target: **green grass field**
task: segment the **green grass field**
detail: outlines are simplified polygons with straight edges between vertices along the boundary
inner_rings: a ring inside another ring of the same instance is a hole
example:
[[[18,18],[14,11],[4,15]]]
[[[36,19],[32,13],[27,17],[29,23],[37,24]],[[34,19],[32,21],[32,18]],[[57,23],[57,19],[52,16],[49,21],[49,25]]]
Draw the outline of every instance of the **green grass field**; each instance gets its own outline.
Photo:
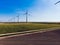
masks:
[[[11,24],[7,23],[4,23],[0,24],[0,34],[7,33],[15,32],[19,32],[31,30],[42,29],[44,29],[56,27],[60,27],[60,24],[49,24],[45,23],[47,24],[37,23],[18,23],[20,24],[16,23],[9,23]]]

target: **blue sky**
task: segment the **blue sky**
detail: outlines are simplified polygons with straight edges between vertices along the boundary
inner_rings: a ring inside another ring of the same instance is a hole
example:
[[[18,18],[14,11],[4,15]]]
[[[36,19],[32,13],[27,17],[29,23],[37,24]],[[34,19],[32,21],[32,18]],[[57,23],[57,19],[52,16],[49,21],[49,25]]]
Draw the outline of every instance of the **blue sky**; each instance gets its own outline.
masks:
[[[25,21],[25,15],[24,14],[26,10],[28,10],[30,15],[29,14],[28,18],[29,16],[28,21],[32,21],[43,22],[60,22],[60,3],[56,5],[53,4],[58,1],[60,0],[0,0],[0,21],[6,21],[10,20],[10,19],[15,17],[15,21],[17,21],[17,17],[16,17],[18,14],[19,12],[20,17],[20,21]],[[11,20],[14,21],[14,19]]]

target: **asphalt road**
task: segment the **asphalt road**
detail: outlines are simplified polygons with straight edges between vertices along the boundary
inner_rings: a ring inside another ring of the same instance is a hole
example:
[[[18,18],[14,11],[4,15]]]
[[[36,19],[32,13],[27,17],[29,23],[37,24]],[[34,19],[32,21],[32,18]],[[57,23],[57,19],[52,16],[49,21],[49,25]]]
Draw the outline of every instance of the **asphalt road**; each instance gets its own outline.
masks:
[[[38,33],[32,34],[21,36],[12,37],[3,39],[0,40],[0,45],[60,45],[60,29],[58,29],[58,30],[46,32],[42,33]]]

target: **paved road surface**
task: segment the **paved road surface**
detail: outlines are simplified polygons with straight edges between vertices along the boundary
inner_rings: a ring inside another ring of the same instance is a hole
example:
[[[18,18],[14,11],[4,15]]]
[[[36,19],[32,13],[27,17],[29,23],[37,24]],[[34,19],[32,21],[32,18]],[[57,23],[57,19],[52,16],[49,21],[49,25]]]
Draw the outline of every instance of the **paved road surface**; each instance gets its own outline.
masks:
[[[12,37],[0,40],[0,45],[60,45],[60,29],[57,29],[59,30],[52,31],[41,33],[32,34],[28,35],[20,36]]]

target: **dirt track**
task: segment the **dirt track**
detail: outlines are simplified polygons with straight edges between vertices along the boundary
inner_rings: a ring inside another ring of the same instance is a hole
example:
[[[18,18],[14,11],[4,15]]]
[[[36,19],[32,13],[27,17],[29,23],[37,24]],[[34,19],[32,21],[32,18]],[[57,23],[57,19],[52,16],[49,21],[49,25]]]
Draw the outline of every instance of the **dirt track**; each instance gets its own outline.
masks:
[[[20,36],[8,38],[0,40],[0,45],[60,45],[60,29],[57,30],[53,31],[52,31],[41,33],[32,34],[28,35]]]

